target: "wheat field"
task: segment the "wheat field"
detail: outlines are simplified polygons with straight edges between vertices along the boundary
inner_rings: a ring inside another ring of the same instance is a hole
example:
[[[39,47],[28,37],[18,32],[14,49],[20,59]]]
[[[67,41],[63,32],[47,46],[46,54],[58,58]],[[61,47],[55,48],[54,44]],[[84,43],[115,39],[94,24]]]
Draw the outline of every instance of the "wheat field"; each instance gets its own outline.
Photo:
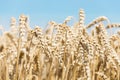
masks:
[[[69,16],[62,22],[64,23],[58,23],[54,21],[50,21],[47,27],[44,31],[41,27],[37,26],[33,27],[35,28],[31,28],[28,22],[28,17],[24,15],[21,15],[20,14],[18,24],[16,19],[12,16],[10,23],[10,30],[8,31],[4,31],[2,26],[1,28],[0,26],[1,33],[2,31],[0,38],[0,80],[120,80],[120,31],[117,32],[113,34],[108,34],[110,33],[109,29],[111,29],[115,28],[119,29],[120,25],[119,23],[111,23],[109,19],[107,17],[103,16],[96,18],[92,21],[89,24],[85,25],[85,13],[83,9],[81,9],[79,13],[79,20],[72,25],[73,26],[68,25],[69,21],[73,18]]]

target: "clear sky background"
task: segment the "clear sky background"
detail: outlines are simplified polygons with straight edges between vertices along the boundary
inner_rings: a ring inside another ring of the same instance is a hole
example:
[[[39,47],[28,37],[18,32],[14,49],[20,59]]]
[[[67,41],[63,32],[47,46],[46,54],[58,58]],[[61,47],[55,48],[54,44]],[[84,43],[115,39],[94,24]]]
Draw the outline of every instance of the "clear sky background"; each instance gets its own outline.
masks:
[[[68,16],[74,16],[74,20],[78,20],[78,15],[79,11],[81,8],[85,10],[86,16],[86,24],[93,20],[95,18],[99,16],[103,16],[103,15],[109,18],[111,22],[116,23],[120,22],[120,0],[0,0],[0,25],[2,25],[6,28],[8,28],[9,27],[10,17],[14,16],[18,20],[19,15],[22,14],[28,15],[30,18],[30,24],[32,28],[35,25],[42,26],[40,27],[45,27],[48,22],[52,20],[56,21],[57,22],[62,23],[64,19]]]

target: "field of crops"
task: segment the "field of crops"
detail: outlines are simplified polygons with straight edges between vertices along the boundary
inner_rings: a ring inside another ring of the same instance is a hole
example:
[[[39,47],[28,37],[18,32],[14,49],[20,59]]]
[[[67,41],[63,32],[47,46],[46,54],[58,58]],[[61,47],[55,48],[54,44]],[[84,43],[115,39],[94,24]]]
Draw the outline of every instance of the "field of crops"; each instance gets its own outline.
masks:
[[[17,21],[13,16],[11,19],[10,30],[8,31],[3,31],[3,30],[2,26],[0,29],[2,33],[0,36],[0,80],[120,80],[120,31],[119,31],[114,34],[110,34],[109,28],[110,29],[115,28],[119,29],[120,25],[115,23],[111,23],[107,17],[103,16],[96,18],[88,24],[86,25],[84,19],[85,21],[85,13],[83,9],[81,9],[79,13],[79,18],[78,22],[75,22],[73,26],[68,25],[69,21],[73,18],[69,16],[62,22],[64,23],[58,23],[54,21],[50,21],[46,29],[42,30],[42,28],[38,26],[36,26],[33,28],[30,27],[28,21],[28,17],[24,15],[20,15],[19,17],[19,21],[17,23]]]

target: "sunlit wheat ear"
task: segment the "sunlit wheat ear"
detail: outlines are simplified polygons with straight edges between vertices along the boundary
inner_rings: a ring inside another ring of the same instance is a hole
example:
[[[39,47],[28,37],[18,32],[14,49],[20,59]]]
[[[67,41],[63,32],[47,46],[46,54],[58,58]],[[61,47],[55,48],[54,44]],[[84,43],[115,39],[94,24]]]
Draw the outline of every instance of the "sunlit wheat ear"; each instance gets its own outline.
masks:
[[[21,48],[24,48],[25,46],[25,44],[27,40],[27,26],[26,25],[27,21],[27,17],[25,15],[21,15],[19,18],[19,36],[20,40],[19,40]]]
[[[120,27],[120,24],[115,23],[113,24],[108,24],[106,28],[107,29]]]
[[[89,64],[90,60],[91,58],[92,60],[91,55],[92,57],[91,53],[92,54],[91,48],[92,49],[91,45],[90,44],[88,45],[87,46],[88,42],[82,34],[82,32],[79,32],[79,37],[80,43],[81,43],[83,48],[86,52],[82,55],[84,55],[84,61],[83,62],[85,63],[83,63],[85,66],[85,75],[87,79],[87,80],[91,80],[91,75],[90,62]],[[90,50],[88,50],[89,48]]]
[[[43,36],[42,29],[38,26],[36,26],[34,30],[34,34],[37,39],[39,40],[38,43],[42,40]]]
[[[101,33],[100,37],[101,35],[101,40],[102,46],[103,44],[107,52],[106,54],[110,56],[116,63],[117,61],[118,66],[120,66],[120,60],[118,56],[116,55],[118,55],[112,47],[111,47],[109,42],[108,41],[106,32],[105,28],[101,25],[100,27],[99,25],[100,31],[101,29],[100,35]]]
[[[106,31],[103,25],[101,24],[95,28],[98,30],[97,33],[99,35],[99,39],[98,39],[101,44],[100,45],[105,48],[105,51],[110,51],[111,49],[110,50],[110,45],[108,41]],[[116,66],[116,65],[112,58],[111,57],[112,55],[111,54],[112,50],[111,52],[104,52],[105,57],[107,54],[107,58],[108,60],[107,61],[113,65]]]
[[[52,37],[53,31],[54,33],[54,28],[56,25],[56,23],[54,22],[49,22],[48,25],[48,27],[45,31],[45,35],[51,37]]]
[[[11,17],[11,23],[10,21],[11,25],[10,23],[11,31],[14,31],[16,28],[16,19],[13,17]]]
[[[57,24],[55,21],[51,21],[47,24],[52,26],[53,24],[54,27],[58,25]]]
[[[97,24],[103,21],[107,21],[109,24],[109,19],[108,18],[104,16],[101,16],[97,18],[91,22],[85,27],[88,28],[89,28],[96,24]]]
[[[114,41],[119,40],[119,35],[115,34],[111,36],[110,35],[110,40]]]
[[[79,16],[79,26],[83,27],[84,26],[85,14],[84,10],[82,9],[80,9]]]
[[[72,16],[68,16],[64,21],[63,23],[66,24],[74,17]]]

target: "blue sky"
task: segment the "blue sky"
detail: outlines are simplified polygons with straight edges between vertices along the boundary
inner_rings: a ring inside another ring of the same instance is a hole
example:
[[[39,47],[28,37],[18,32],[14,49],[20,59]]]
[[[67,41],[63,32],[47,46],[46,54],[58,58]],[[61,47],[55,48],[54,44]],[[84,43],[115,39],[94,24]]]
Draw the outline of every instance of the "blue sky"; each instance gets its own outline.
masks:
[[[34,25],[38,25],[42,27],[45,27],[48,22],[52,20],[56,21],[57,22],[62,23],[64,19],[68,16],[73,16],[76,21],[78,20],[78,13],[81,8],[85,10],[86,16],[86,24],[93,20],[95,18],[99,16],[107,16],[110,20],[110,21],[114,23],[115,21],[116,23],[120,22],[120,0],[0,0],[0,25],[2,25],[6,28],[8,28],[9,27],[10,17],[14,16],[15,17],[16,17],[18,21],[18,18],[20,14],[24,14],[30,17],[30,24],[32,28]]]

